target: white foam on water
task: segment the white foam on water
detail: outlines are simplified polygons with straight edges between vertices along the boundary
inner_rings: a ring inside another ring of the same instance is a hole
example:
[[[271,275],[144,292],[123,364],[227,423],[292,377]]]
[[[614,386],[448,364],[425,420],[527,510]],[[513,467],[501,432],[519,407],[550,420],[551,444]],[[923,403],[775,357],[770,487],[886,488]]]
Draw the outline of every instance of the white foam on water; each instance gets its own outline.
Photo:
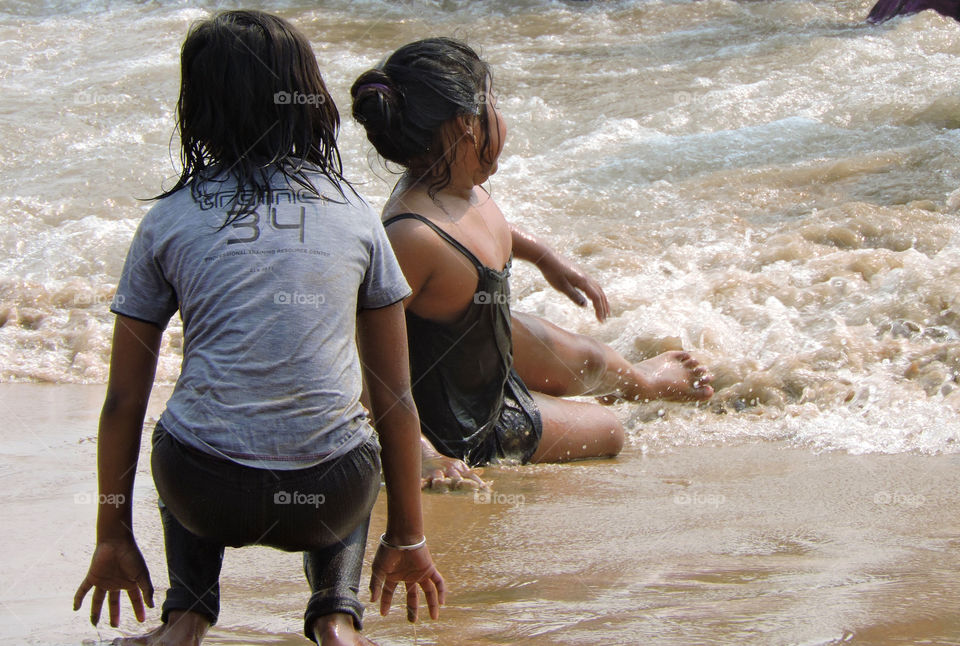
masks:
[[[348,89],[358,74],[404,42],[429,35],[452,34],[478,47],[494,67],[495,91],[510,134],[491,190],[508,218],[538,233],[602,281],[615,313],[604,326],[548,288],[534,269],[517,264],[513,277],[514,307],[606,341],[634,361],[676,344],[699,352],[716,373],[717,396],[704,408],[677,405],[617,406],[635,441],[654,447],[750,438],[791,439],[804,446],[855,452],[957,451],[960,368],[960,244],[955,191],[960,184],[960,24],[928,12],[875,27],[864,24],[868,1],[735,3],[729,0],[586,3],[540,0],[494,3],[341,1],[319,7],[290,1],[274,7],[308,33],[344,122],[340,142],[347,172],[375,205],[382,204],[396,178],[379,166],[349,114]],[[219,3],[166,2],[147,6],[77,1],[48,3],[0,2],[0,127],[0,169],[7,180],[0,202],[0,375],[5,379],[92,383],[105,380],[112,318],[107,309],[132,232],[149,202],[176,175],[170,161],[179,46],[190,23],[216,9]],[[176,380],[181,330],[173,322],[157,377],[162,383]]]

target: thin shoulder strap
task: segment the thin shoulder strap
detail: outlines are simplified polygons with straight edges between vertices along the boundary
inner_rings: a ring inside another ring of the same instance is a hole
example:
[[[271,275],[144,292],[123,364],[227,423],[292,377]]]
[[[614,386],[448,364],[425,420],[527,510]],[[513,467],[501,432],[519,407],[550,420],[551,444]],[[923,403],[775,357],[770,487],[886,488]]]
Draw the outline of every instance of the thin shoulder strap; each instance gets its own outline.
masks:
[[[390,217],[383,222],[384,228],[397,221],[407,219],[415,219],[425,224],[435,232],[443,239],[471,261],[479,270],[486,267],[473,253],[448,233],[424,216],[416,213],[402,213]]]

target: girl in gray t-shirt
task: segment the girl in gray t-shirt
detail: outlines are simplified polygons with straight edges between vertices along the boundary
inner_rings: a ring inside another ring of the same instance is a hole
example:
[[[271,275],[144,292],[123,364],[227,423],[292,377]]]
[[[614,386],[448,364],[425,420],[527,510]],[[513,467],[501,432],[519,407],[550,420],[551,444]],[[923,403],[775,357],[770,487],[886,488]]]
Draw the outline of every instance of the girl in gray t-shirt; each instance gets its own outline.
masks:
[[[358,643],[363,606],[356,597],[370,512],[379,489],[381,459],[388,492],[388,520],[373,566],[371,590],[385,614],[400,580],[409,588],[408,616],[416,618],[418,584],[423,590],[433,619],[444,599],[444,584],[424,543],[420,505],[419,423],[410,392],[402,300],[410,293],[378,217],[343,178],[336,140],[339,118],[306,38],[282,18],[255,11],[226,11],[193,26],[183,44],[177,117],[183,169],[176,185],[161,195],[140,224],[129,251],[112,309],[117,314],[107,395],[100,422],[98,459],[100,495],[96,544],[90,568],[74,599],[75,610],[92,588],[91,621],[97,623],[105,597],[109,597],[110,624],[118,625],[120,591],[126,591],[139,622],[145,619],[143,599],[153,608],[153,586],[131,528],[131,502],[142,427],[163,330],[179,310],[184,332],[182,372],[153,435],[152,465],[163,521],[170,586],[162,611],[162,625],[145,637],[147,642],[198,643],[219,613],[219,572],[225,546],[260,544],[304,553],[305,572],[312,588],[303,627],[308,638],[322,643]],[[365,375],[377,434],[360,399]]]

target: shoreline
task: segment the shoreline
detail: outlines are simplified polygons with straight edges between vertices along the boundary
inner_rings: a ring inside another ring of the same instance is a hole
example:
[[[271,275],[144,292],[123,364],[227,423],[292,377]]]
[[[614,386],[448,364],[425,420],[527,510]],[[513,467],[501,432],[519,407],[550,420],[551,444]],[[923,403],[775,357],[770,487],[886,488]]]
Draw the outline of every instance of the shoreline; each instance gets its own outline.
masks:
[[[494,495],[485,500],[466,493],[424,495],[425,524],[431,548],[451,591],[440,621],[409,626],[396,606],[384,619],[368,603],[364,632],[380,644],[535,644],[862,643],[867,644],[960,643],[960,619],[956,612],[960,563],[960,455],[851,455],[838,452],[819,453],[774,442],[749,442],[732,446],[679,447],[645,455],[634,442],[617,459],[527,467],[488,467],[484,476],[495,481]],[[120,630],[90,627],[85,611],[71,612],[72,596],[86,568],[94,541],[96,423],[105,387],[7,383],[0,388],[0,409],[5,413],[0,470],[5,531],[0,541],[4,560],[0,578],[3,642],[77,644],[142,632],[156,624],[166,584],[162,539],[145,441],[136,485],[134,519],[139,544],[151,569],[158,608],[139,626],[125,605]],[[261,547],[227,551],[222,578],[223,611],[206,644],[307,644],[299,632],[307,593],[298,557]],[[380,495],[373,515],[360,596],[364,601],[374,543],[384,524],[385,496]],[[155,418],[163,406],[162,387],[155,390],[147,414]]]

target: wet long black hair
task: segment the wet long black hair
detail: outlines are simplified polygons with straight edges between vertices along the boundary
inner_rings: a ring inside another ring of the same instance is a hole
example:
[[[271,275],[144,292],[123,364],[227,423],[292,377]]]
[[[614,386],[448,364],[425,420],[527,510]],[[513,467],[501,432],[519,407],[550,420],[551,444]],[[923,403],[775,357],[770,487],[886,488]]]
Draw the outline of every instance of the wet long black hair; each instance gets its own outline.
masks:
[[[319,192],[304,172],[306,165],[326,176],[343,196],[343,184],[350,186],[342,174],[342,163],[336,141],[340,123],[339,113],[325,86],[310,44],[302,33],[284,19],[261,11],[224,11],[192,26],[183,44],[181,54],[181,82],[175,120],[180,135],[182,172],[175,186],[154,199],[166,197],[188,185],[197,199],[202,183],[216,173],[235,179],[240,190],[224,226],[255,209],[258,201],[271,196],[270,176],[279,171],[290,181],[318,196]],[[241,191],[254,196],[252,200],[240,197]]]
[[[351,87],[352,115],[365,128],[368,138],[382,158],[401,165],[420,178],[429,179],[428,192],[432,197],[449,184],[456,139],[444,125],[460,116],[479,118],[481,136],[477,144],[478,158],[492,164],[493,138],[488,130],[487,93],[493,80],[489,66],[467,44],[448,38],[431,38],[404,45],[375,68],[364,72]]]

